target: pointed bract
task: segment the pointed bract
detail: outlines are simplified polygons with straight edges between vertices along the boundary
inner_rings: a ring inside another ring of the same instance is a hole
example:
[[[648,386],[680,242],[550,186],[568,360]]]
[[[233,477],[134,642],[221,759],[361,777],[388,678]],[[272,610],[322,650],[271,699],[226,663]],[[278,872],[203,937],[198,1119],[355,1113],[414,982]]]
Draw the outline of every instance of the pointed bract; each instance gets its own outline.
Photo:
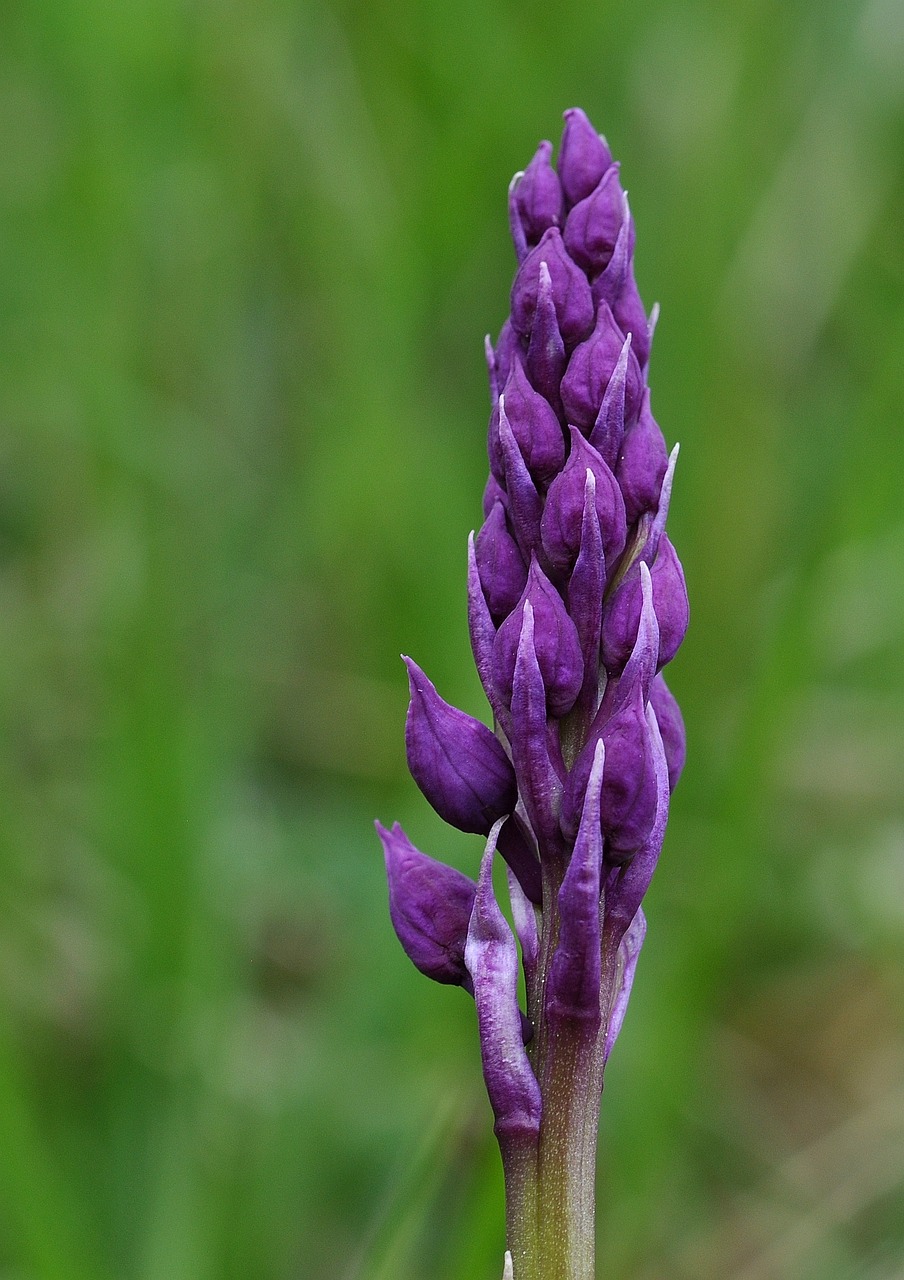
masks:
[[[521,1015],[518,1003],[518,957],[515,939],[495,899],[492,880],[495,839],[491,837],[483,857],[465,948],[465,962],[472,981],[477,1010],[484,1078],[496,1120],[495,1129],[501,1139],[539,1133],[542,1108],[540,1090],[523,1045]]]
[[[608,1058],[622,1028],[639,956],[646,933],[646,919],[642,908],[638,908],[637,913],[618,947],[614,997],[609,1015],[605,1042],[604,1057]]]
[[[560,469],[565,459],[565,440],[559,419],[546,399],[531,386],[520,361],[516,358],[513,362],[502,398],[493,409],[488,436],[488,450],[492,471],[501,482],[505,480],[505,463],[499,439],[500,403],[504,403],[506,416],[527,468],[535,480],[547,485]]]

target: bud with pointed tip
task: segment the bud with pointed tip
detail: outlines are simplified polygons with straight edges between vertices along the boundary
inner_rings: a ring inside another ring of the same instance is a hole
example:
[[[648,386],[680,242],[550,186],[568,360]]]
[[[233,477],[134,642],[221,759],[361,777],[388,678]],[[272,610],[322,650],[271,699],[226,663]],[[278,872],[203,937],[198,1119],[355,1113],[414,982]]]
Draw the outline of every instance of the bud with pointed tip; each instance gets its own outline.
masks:
[[[568,215],[563,234],[566,249],[587,274],[594,277],[606,267],[612,256],[626,213],[623,194],[619,181],[619,165],[612,164],[592,192],[573,207]]]
[[[595,510],[599,520],[606,565],[611,570],[624,550],[626,535],[625,507],[621,491],[615,477],[602,458],[575,428],[571,428],[571,448],[566,465],[550,486],[541,522],[541,538],[551,564],[557,569],[568,570],[574,564],[581,546],[584,500],[587,473],[593,474]]]
[[[566,198],[570,205],[574,205],[592,192],[612,162],[611,152],[601,135],[597,134],[584,112],[577,107],[565,112],[565,126],[557,166],[558,172]]]
[[[625,343],[625,334],[620,330],[608,305],[601,302],[597,314],[596,323],[591,335],[575,349],[569,361],[561,386],[562,403],[568,422],[580,428],[588,436],[595,425],[607,388],[621,356]],[[631,425],[637,417],[643,392],[643,378],[635,355],[629,350],[625,384],[625,425]]]
[[[497,618],[505,618],[517,605],[527,580],[527,567],[522,554],[508,526],[502,503],[498,500],[477,536],[476,553],[481,585],[491,612]]]
[[[589,282],[584,274],[566,252],[559,229],[552,227],[545,232],[540,242],[526,257],[519,268],[512,289],[512,323],[516,331],[524,337],[529,339],[533,327],[539,289],[541,264],[545,263],[549,272],[552,289],[552,296],[559,330],[566,344],[574,345],[587,335],[593,326],[594,308]]]
[[[560,471],[565,456],[565,442],[560,421],[547,400],[531,386],[520,360],[516,358],[513,362],[500,402],[504,403],[505,414],[528,470],[536,481],[546,484]],[[505,460],[499,437],[500,410],[498,401],[491,415],[488,437],[488,450],[492,472],[501,481],[505,480]]]
[[[615,469],[619,484],[624,497],[628,523],[633,524],[644,512],[656,510],[668,462],[668,456],[663,435],[651,412],[649,391],[645,390],[639,419],[624,436]]]
[[[686,633],[689,617],[687,594],[682,566],[668,537],[663,535],[651,570],[654,603],[660,630],[660,665],[664,666],[673,659]],[[604,607],[601,648],[604,664],[610,673],[619,671],[629,656],[640,617],[642,596],[638,562],[634,563]]]
[[[683,770],[686,754],[686,737],[683,719],[677,702],[660,672],[653,681],[650,693],[650,703],[656,716],[663,742],[668,770],[670,791],[674,791]]]
[[[519,228],[528,247],[534,247],[551,226],[561,227],[564,213],[564,199],[560,181],[550,162],[552,151],[552,143],[543,140],[523,174],[514,182],[510,199],[514,235]]]
[[[378,822],[376,828],[384,849],[388,882],[391,920],[405,952],[420,971],[438,982],[448,984],[469,984],[464,955],[466,939],[476,891],[476,883],[460,872],[423,854],[414,846],[397,822],[389,831]]]
[[[554,716],[563,717],[574,705],[583,683],[583,663],[576,628],[560,595],[542,570],[534,556],[530,566],[527,583],[518,606],[500,626],[494,644],[494,666],[497,685],[510,702],[523,618],[524,603],[530,601],[534,622],[534,645],[550,711]]]
[[[511,762],[494,734],[482,723],[444,702],[422,670],[409,658],[405,658],[409,676],[411,698],[406,725],[406,744],[409,768],[421,791],[444,820],[463,831],[485,835],[497,819],[512,812],[517,798],[517,785]]]

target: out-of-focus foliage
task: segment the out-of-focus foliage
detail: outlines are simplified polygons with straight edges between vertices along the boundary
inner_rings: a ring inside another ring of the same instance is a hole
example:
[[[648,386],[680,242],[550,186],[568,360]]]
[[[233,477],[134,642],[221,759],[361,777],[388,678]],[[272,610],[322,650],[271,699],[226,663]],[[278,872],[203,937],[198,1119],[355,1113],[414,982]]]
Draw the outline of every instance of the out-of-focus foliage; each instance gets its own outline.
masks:
[[[242,0],[58,0],[4,9],[0,78],[0,1275],[18,1280],[491,1280],[501,1272],[501,1188],[468,998],[417,976],[391,935],[373,816],[400,817],[421,847],[473,871],[480,842],[448,835],[406,779],[402,731],[407,689],[398,651],[412,652],[450,701],[485,714],[466,644],[464,538],[479,519],[487,403],[481,340],[504,319],[513,264],[506,226],[506,183],[570,105],[583,105],[620,156],[638,227],[638,280],[647,303],[663,303],[651,369],[656,416],[682,451],[670,518],[692,593],[692,630],[671,678],[688,720],[689,758],[649,906],[650,933],[605,1095],[599,1211],[604,1274],[624,1280],[892,1280],[904,1256],[904,210],[904,10],[898,0],[586,3]]]

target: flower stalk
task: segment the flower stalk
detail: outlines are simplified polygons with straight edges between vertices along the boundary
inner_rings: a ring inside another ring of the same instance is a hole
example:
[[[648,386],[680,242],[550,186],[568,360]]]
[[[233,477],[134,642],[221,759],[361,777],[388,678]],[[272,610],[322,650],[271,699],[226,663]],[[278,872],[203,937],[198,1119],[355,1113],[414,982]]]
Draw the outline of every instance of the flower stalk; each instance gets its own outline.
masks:
[[[506,1275],[513,1280],[594,1280],[595,1171],[598,1121],[605,1065],[622,1025],[646,925],[641,903],[660,855],[672,791],[683,767],[685,746],[681,714],[661,674],[682,641],[689,616],[682,568],[665,530],[676,462],[652,414],[647,374],[656,311],[647,317],[633,276],[634,224],[611,152],[580,110],[570,110],[555,168],[547,141],[509,188],[509,216],[518,264],[508,318],[495,344],[486,341],[491,400],[483,526],[468,547],[468,618],[475,662],[493,714],[493,729],[447,704],[417,665],[407,658],[411,695],[406,732],[409,767],[423,794],[447,823],[487,838],[476,881],[418,851],[399,826],[378,829],[385,851],[393,925],[415,966],[439,982],[463,986],[475,1000],[483,1070],[506,1176]],[[512,929],[496,898],[492,870],[498,854],[507,865]],[[519,972],[524,976],[526,1011],[518,1003]]]

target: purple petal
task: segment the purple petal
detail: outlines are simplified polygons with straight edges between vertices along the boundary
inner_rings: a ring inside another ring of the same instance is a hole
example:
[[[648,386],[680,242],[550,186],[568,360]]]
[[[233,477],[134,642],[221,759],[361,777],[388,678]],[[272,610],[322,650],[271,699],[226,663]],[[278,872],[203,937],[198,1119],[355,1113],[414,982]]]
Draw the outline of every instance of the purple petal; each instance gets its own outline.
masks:
[[[463,831],[485,835],[497,819],[512,812],[517,801],[517,786],[512,765],[498,739],[484,724],[444,701],[424,673],[411,659],[406,657],[411,695],[405,733],[408,762],[411,773],[424,795],[444,820]]]
[[[619,181],[619,165],[613,163],[606,171],[593,191],[573,207],[568,215],[563,234],[563,241],[571,257],[590,275],[596,275],[604,269],[611,259],[624,219],[624,197]]]
[[[529,601],[532,607],[533,622],[532,629],[536,658],[545,688],[548,707],[554,716],[560,717],[566,714],[575,703],[583,682],[583,661],[575,624],[569,616],[561,597],[533,558],[529,570],[528,579],[520,604],[501,625],[494,641],[494,677],[501,694],[508,701],[511,696],[517,655],[522,636],[524,604]]]
[[[611,152],[604,140],[594,129],[584,112],[578,108],[571,108],[564,113],[565,125],[557,165],[557,169],[568,204],[574,205],[592,192],[612,162]]]
[[[607,387],[617,365],[626,340],[607,304],[600,303],[596,325],[591,335],[574,350],[561,384],[561,398],[567,421],[577,426],[587,435],[595,425]],[[634,422],[639,411],[643,392],[643,378],[635,355],[629,351],[625,387],[625,418],[627,426]]]
[[[527,580],[527,566],[520,550],[509,529],[502,503],[497,501],[477,536],[475,550],[481,585],[491,612],[498,620],[506,617],[517,605]]]
[[[397,822],[389,832],[378,821],[375,826],[383,845],[389,888],[389,903],[391,920],[405,952],[421,972],[441,983],[462,984],[468,977],[464,959],[466,939],[476,891],[475,883],[460,872],[421,853],[410,841]]]
[[[533,247],[539,242],[546,230],[553,226],[561,227],[564,211],[563,193],[559,179],[551,164],[552,145],[548,140],[540,143],[536,153],[524,173],[516,176],[510,195],[510,216],[512,221],[513,237],[516,241],[523,240],[527,247]]]
[[[501,1139],[516,1136],[536,1137],[539,1133],[542,1105],[540,1091],[523,1044],[521,1013],[518,1003],[518,957],[515,939],[495,899],[492,881],[492,869],[495,841],[491,835],[483,858],[465,947],[465,962],[472,981],[477,1012],[484,1077],[490,1101],[496,1118],[495,1131]]]
[[[605,752],[603,742],[597,742],[587,787],[580,825],[571,858],[558,895],[560,923],[558,941],[552,962],[546,992],[547,1015],[580,1020],[593,1026],[599,1026],[600,1016],[601,949],[600,944],[600,883],[602,854],[601,817],[600,807],[604,773]]]
[[[607,569],[612,569],[625,548],[626,530],[624,504],[620,488],[612,472],[603,459],[575,428],[570,428],[571,449],[565,466],[550,486],[540,526],[542,543],[552,565],[560,571],[568,571],[574,563],[581,547],[584,501],[587,474],[593,474],[595,508],[599,521]]]
[[[511,299],[511,319],[515,330],[525,338],[531,337],[540,283],[540,269],[543,262],[548,266],[558,327],[566,345],[577,343],[590,332],[593,324],[594,309],[590,286],[585,275],[566,252],[559,229],[551,227],[545,233],[537,246],[529,252],[519,268],[513,285]]]
[[[670,791],[674,791],[684,767],[686,751],[686,739],[684,723],[678,704],[668,687],[663,676],[659,674],[653,680],[650,693],[650,702],[654,710],[662,737],[668,769]]]
[[[488,478],[484,491],[482,506],[484,518],[487,519],[498,501],[507,513],[508,508],[508,497],[503,487],[491,473]]]
[[[618,1037],[624,1021],[639,956],[646,933],[646,920],[642,908],[638,908],[634,918],[623,937],[617,952],[614,999],[609,1014],[605,1044],[604,1056],[607,1060]]]

